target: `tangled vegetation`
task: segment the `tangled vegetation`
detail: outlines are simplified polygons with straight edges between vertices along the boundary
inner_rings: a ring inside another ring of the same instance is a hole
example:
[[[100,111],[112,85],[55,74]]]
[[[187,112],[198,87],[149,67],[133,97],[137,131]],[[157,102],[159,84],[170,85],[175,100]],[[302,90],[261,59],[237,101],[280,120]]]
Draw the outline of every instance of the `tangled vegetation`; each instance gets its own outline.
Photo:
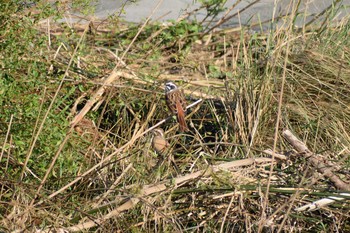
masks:
[[[0,100],[1,138],[2,144],[0,158],[0,231],[49,232],[54,230],[112,232],[272,232],[276,231],[350,232],[349,198],[350,185],[350,47],[348,17],[337,23],[331,23],[331,9],[323,14],[327,16],[322,23],[298,28],[294,24],[296,15],[294,10],[270,31],[252,32],[250,26],[215,31],[201,23],[184,20],[164,24],[145,22],[139,25],[124,23],[117,16],[102,22],[96,21],[73,27],[64,23],[54,23],[53,17],[60,18],[65,6],[48,4],[43,1],[29,9],[13,0],[0,3]],[[178,84],[186,95],[188,104],[203,99],[186,112],[190,132],[180,133],[175,118],[170,118],[164,99],[164,82],[170,80]],[[151,145],[153,126],[164,119],[168,119],[160,125],[171,147],[164,156],[157,155]],[[222,1],[202,1],[211,17],[223,10]],[[334,202],[305,210],[303,206],[325,198]],[[308,149],[302,150],[287,136],[291,133]]]

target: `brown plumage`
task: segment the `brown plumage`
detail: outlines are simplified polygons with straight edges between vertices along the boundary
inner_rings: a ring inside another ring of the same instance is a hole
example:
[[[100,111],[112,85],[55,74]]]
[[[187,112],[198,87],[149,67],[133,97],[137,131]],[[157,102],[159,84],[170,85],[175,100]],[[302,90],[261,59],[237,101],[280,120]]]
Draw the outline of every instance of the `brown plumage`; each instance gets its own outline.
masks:
[[[170,146],[170,145],[167,141],[164,136],[164,132],[161,128],[157,128],[152,131],[154,135],[152,142],[152,146],[155,151],[160,155],[164,156],[165,155],[167,151]]]
[[[189,130],[186,123],[185,119],[186,113],[186,106],[187,106],[184,94],[175,84],[171,82],[167,82],[165,88],[165,93],[166,103],[170,111],[177,116],[177,120],[179,124],[180,128],[180,131],[185,132]]]
[[[157,167],[161,166],[164,161],[165,160],[169,158],[169,159],[177,173],[179,173],[179,170],[170,151],[170,147],[171,147],[167,140],[165,139],[164,132],[161,128],[157,128],[152,131],[154,135],[152,142],[152,146],[155,151],[161,156],[162,156],[158,161],[156,165],[152,168],[153,170],[159,168]]]

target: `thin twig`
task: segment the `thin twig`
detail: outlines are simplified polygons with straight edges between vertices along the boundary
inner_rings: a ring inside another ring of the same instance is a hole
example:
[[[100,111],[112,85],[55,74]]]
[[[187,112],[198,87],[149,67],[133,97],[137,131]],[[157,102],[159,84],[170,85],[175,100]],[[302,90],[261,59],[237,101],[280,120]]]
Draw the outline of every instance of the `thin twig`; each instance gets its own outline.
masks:
[[[12,125],[13,117],[13,113],[10,118],[10,120],[6,134],[5,139],[3,143],[3,144],[0,156],[0,162],[2,159],[3,155],[5,151],[6,145],[10,132],[10,130]]]

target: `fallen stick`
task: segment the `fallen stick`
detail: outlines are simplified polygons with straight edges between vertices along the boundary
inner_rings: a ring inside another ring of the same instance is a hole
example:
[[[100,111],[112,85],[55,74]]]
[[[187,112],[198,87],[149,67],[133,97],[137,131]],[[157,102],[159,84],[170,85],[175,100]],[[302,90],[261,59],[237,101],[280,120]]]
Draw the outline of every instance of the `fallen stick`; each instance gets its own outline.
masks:
[[[333,203],[333,202],[340,201],[341,201],[347,198],[348,199],[350,199],[350,193],[339,193],[338,196],[329,196],[329,197],[318,200],[306,205],[296,208],[295,210],[299,212],[302,211],[311,211],[316,210]],[[344,196],[344,198],[342,197],[338,197],[340,196]]]
[[[298,153],[305,156],[305,157],[315,169],[325,177],[326,177],[333,183],[335,187],[341,190],[348,191],[350,191],[350,184],[347,183],[342,180],[336,175],[333,172],[331,165],[329,165],[325,162],[323,161],[322,156],[314,153],[309,150],[306,145],[302,142],[288,130],[283,131],[283,137],[291,144]]]
[[[96,102],[100,101],[107,87],[116,80],[122,75],[122,72],[115,72],[113,71],[108,78],[104,81],[103,85],[99,88],[87,102],[83,108],[73,119],[70,123],[71,126],[73,127],[78,124],[89,111],[94,105]]]

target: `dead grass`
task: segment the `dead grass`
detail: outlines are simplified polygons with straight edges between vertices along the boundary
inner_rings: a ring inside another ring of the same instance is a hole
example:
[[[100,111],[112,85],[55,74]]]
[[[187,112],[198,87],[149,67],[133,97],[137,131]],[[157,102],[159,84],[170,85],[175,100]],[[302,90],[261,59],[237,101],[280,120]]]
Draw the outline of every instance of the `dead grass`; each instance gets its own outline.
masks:
[[[334,27],[298,30],[292,27],[278,28],[269,34],[248,34],[245,30],[212,32],[209,36],[189,29],[186,35],[177,36],[166,26],[146,26],[140,29],[99,27],[80,31],[80,41],[69,47],[53,43],[49,52],[53,54],[48,71],[48,80],[56,89],[49,89],[47,101],[53,104],[62,91],[77,86],[72,95],[56,101],[63,102],[70,113],[66,115],[70,125],[65,127],[65,136],[56,147],[57,151],[45,168],[46,174],[37,179],[29,173],[31,161],[37,159],[35,150],[28,152],[28,161],[21,165],[25,167],[23,181],[9,176],[2,185],[1,200],[1,224],[4,230],[15,231],[53,230],[114,232],[119,231],[199,232],[260,231],[334,231],[345,232],[349,230],[349,198],[311,212],[297,212],[296,208],[337,192],[336,187],[310,164],[303,154],[296,152],[281,136],[284,129],[289,129],[303,141],[311,151],[323,156],[323,160],[332,163],[333,173],[349,183],[350,113],[350,45],[347,39],[349,22],[345,21]],[[204,98],[202,103],[189,110],[187,119],[192,132],[180,134],[173,119],[161,125],[171,146],[169,158],[155,168],[159,158],[151,147],[150,128],[169,115],[164,102],[163,84],[165,80],[176,81],[184,90],[189,102]],[[65,157],[70,150],[75,152],[78,169],[74,177],[66,177],[59,165],[60,157]],[[270,149],[287,156],[287,160],[270,159],[264,149]],[[56,35],[49,34],[55,42],[62,39],[61,32]],[[48,115],[42,114],[37,118],[40,123],[48,119]],[[37,139],[41,132],[40,126],[36,133],[33,138]],[[17,155],[7,151],[8,157]],[[11,122],[7,130],[11,134]],[[16,165],[10,164],[5,171]],[[166,42],[165,36],[172,38]],[[5,141],[11,144],[8,136]],[[47,113],[54,111],[49,107]]]

